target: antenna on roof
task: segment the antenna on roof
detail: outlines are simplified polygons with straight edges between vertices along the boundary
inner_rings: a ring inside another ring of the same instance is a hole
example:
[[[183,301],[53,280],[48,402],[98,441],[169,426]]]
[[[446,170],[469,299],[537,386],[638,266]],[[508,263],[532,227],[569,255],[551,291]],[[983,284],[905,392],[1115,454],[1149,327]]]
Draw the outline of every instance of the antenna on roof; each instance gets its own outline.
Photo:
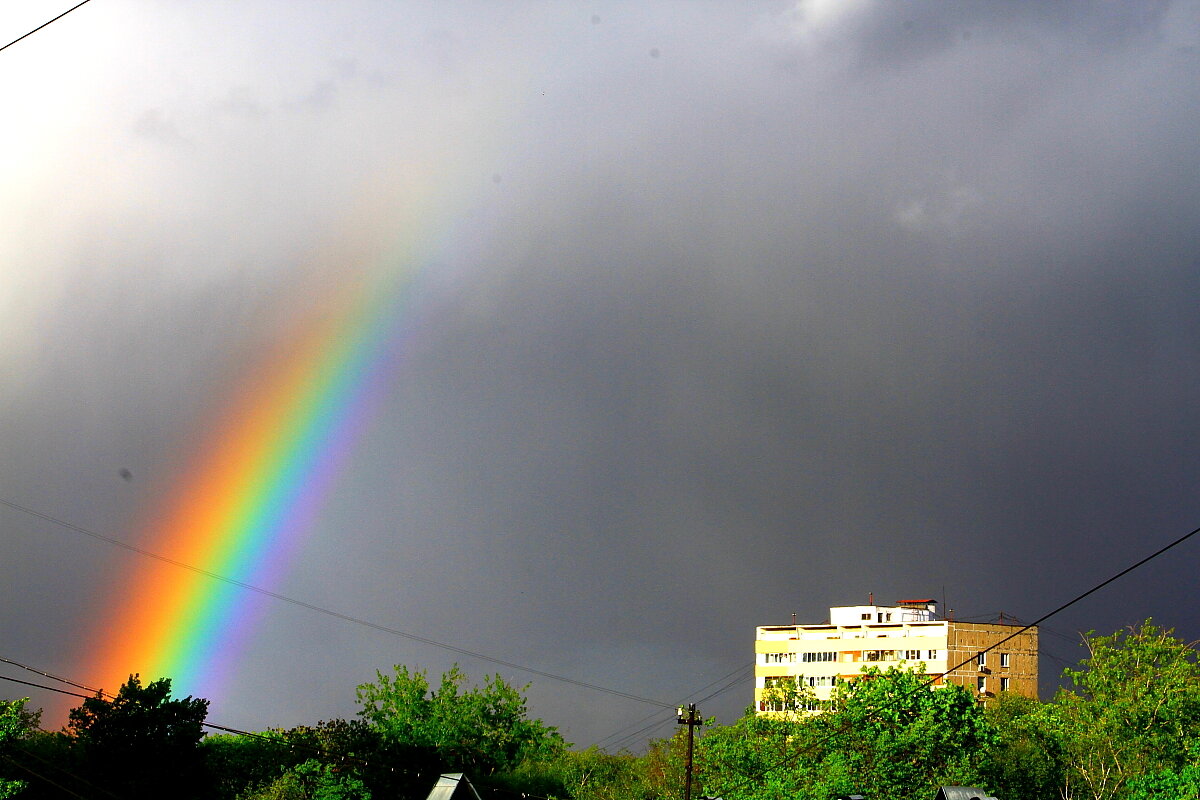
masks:
[[[869,592],[869,600],[868,605],[874,606],[873,592]]]

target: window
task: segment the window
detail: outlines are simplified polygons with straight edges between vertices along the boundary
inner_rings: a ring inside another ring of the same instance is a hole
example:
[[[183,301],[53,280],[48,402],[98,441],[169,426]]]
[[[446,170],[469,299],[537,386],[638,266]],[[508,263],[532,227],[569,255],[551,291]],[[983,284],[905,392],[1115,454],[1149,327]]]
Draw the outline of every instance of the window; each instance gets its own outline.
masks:
[[[804,710],[814,712],[831,710],[833,706],[832,701],[814,700],[800,703],[799,707]]]
[[[806,682],[808,686],[813,688],[830,687],[837,685],[837,676],[811,676],[806,678]]]
[[[986,677],[980,675],[977,679],[977,691],[981,694],[986,693],[987,690]]]
[[[986,652],[981,652],[976,655],[977,668],[986,668]]]
[[[1010,665],[1010,653],[1001,653],[999,657],[1000,659],[1000,667],[1004,668],[1008,668]]]
[[[797,705],[793,702],[788,702],[777,700],[771,701],[760,701],[759,708],[762,711],[770,711],[779,712],[795,710]]]
[[[1002,677],[1000,680],[1000,691],[1004,692],[1009,691],[1010,685],[1010,679],[1006,677]]]
[[[791,676],[769,676],[764,678],[764,688],[776,688],[795,685],[795,678]]]
[[[796,653],[766,653],[764,656],[764,663],[769,664],[792,663],[796,661]]]
[[[868,621],[868,623],[871,619],[871,614],[869,613],[865,613],[861,614],[861,616],[862,621]]]
[[[939,650],[927,650],[927,659],[931,661],[939,659]]]
[[[827,652],[809,652],[803,653],[801,658],[802,662],[827,662],[836,660],[836,653],[832,651]]]

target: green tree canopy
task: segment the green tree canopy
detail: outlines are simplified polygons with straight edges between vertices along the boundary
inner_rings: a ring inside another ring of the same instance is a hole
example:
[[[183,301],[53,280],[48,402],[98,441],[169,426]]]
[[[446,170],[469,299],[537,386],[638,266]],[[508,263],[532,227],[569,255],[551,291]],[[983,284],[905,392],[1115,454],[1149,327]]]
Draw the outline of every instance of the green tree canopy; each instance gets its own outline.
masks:
[[[208,700],[195,698],[171,699],[171,679],[163,678],[142,686],[138,675],[132,675],[111,701],[98,694],[69,712],[68,732],[74,737],[74,748],[79,752],[90,780],[125,798],[189,797],[199,792],[203,763],[198,746],[203,734],[203,723],[207,715]]]
[[[1065,777],[1065,766],[1062,740],[1057,734],[1052,718],[1053,709],[1034,699],[1008,692],[1000,692],[996,703],[986,708],[986,715],[996,732],[997,740],[985,755],[982,766],[986,784],[1001,798],[1019,798],[1023,800],[1061,800]]]
[[[246,800],[370,800],[371,795],[363,782],[352,774],[341,772],[317,759],[308,759],[289,769],[269,784],[242,796]]]
[[[15,763],[13,755],[22,742],[28,739],[36,729],[40,718],[40,712],[29,712],[24,709],[29,698],[23,698],[18,700],[0,700],[0,759],[6,772],[9,765]],[[24,790],[28,784],[24,779],[5,777],[0,773],[0,800],[16,796]]]
[[[377,671],[377,681],[357,686],[360,716],[395,743],[434,750],[446,767],[482,775],[510,771],[526,759],[546,758],[566,746],[557,730],[527,716],[527,702],[522,690],[513,687],[497,675],[486,677],[482,686],[467,686],[467,677],[456,665],[443,674],[439,685],[432,689],[425,671],[410,671],[407,667],[396,665],[392,676]]]
[[[942,784],[979,785],[981,753],[995,740],[994,731],[970,693],[956,685],[930,687],[919,668],[882,670],[865,667],[861,677],[836,687],[830,711],[814,716],[771,719],[757,716],[751,708],[738,723],[706,733],[699,748],[704,793],[734,800],[823,800],[843,793],[895,800],[928,800]]]
[[[1150,620],[1108,636],[1086,635],[1084,643],[1089,653],[1078,668],[1064,671],[1073,688],[1060,690],[1053,705],[1053,721],[1064,748],[1067,770],[1064,797],[1103,800],[1124,796],[1130,779],[1156,772],[1178,770],[1190,763],[1189,750],[1200,730],[1200,665],[1195,647],[1173,636],[1174,630],[1156,626]]]

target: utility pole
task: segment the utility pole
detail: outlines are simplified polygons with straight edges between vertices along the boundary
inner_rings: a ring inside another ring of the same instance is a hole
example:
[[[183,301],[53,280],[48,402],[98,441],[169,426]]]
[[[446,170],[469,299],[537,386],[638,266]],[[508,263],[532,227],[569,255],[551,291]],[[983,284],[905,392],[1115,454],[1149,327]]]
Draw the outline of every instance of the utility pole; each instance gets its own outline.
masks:
[[[686,709],[682,707],[677,707],[677,724],[688,726],[688,736],[687,745],[684,800],[691,800],[691,796],[693,769],[693,758],[694,728],[702,723],[695,704],[688,704]]]

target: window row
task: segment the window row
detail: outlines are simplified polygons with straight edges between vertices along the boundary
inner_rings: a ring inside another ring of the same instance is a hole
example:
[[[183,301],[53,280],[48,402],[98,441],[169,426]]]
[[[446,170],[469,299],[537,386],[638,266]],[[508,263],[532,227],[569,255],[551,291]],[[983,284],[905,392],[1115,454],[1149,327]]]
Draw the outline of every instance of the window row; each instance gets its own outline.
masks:
[[[863,651],[863,660],[869,662],[903,660],[908,661],[923,661],[922,652],[925,653],[924,660],[932,661],[938,659],[940,650],[904,650],[900,651],[890,650],[879,650],[875,651]]]
[[[998,654],[999,660],[999,666],[1002,668],[1008,668],[1010,665],[1010,653],[1003,652]],[[977,668],[983,668],[987,666],[987,652],[981,652],[976,655]]]
[[[912,662],[923,661],[934,661],[939,658],[940,650],[862,650],[862,661],[871,662],[904,660]],[[842,661],[851,662],[859,660],[850,652],[823,651],[801,653],[799,660],[805,663]],[[794,652],[788,653],[763,653],[763,664],[773,664],[796,663],[798,654]],[[1002,654],[1002,666],[1008,666],[1007,654]]]
[[[833,706],[832,701],[816,700],[792,701],[764,700],[759,702],[759,710],[779,712],[790,711],[826,711],[831,710]]]

